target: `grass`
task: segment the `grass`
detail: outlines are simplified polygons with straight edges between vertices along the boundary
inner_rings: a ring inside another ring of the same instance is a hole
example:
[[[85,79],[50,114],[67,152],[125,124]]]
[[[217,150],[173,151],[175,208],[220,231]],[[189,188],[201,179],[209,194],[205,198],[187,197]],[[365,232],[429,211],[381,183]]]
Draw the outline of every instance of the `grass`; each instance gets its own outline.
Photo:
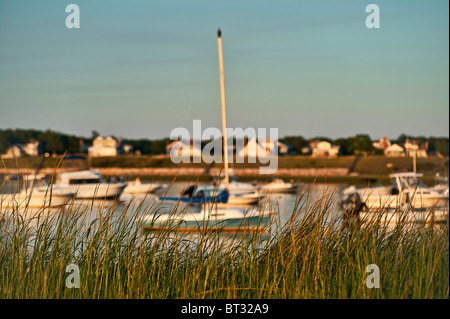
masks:
[[[335,204],[335,194],[326,193],[314,200],[305,197],[307,193],[302,193],[293,209],[291,218],[281,230],[270,236],[258,233],[223,236],[215,232],[204,232],[191,235],[175,230],[145,233],[140,230],[139,216],[158,210],[158,204],[148,206],[142,202],[134,202],[117,211],[117,205],[106,205],[94,208],[94,203],[84,206],[71,205],[62,211],[43,208],[37,211],[17,207],[9,211],[1,209],[4,219],[0,232],[0,298],[449,298],[449,236],[448,223],[438,228],[423,223],[412,228],[401,223],[389,231],[375,219],[366,222],[363,227],[357,222],[344,222]],[[365,270],[369,264],[377,264],[380,270],[380,289],[368,289],[364,283],[368,275]],[[75,263],[80,269],[80,288],[66,288],[66,265]]]

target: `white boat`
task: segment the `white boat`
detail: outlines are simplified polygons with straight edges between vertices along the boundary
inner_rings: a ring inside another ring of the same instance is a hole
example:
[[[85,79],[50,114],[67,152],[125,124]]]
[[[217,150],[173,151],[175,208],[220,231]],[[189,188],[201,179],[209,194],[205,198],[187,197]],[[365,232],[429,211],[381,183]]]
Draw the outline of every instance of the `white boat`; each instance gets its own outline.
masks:
[[[102,180],[102,176],[98,173],[91,170],[81,170],[83,171],[64,172],[59,174],[57,181],[54,185],[58,188],[68,193],[75,193],[76,199],[113,199],[118,198],[125,188],[127,183],[107,183]]]
[[[260,195],[258,192],[247,189],[247,192],[237,192],[235,188],[234,194],[228,191],[228,199],[226,203],[219,203],[219,206],[246,205],[251,205],[259,203],[259,201],[263,199],[265,195]],[[202,192],[211,196],[216,192],[221,192],[226,190],[226,187],[223,185],[219,185],[217,188],[213,186],[205,185],[197,186],[193,196],[195,197],[197,193]],[[229,184],[232,185],[232,183]]]
[[[236,177],[234,176],[229,178],[229,190],[230,194],[239,194],[252,193],[256,193],[259,191],[259,187],[253,184],[249,183],[242,182]]]
[[[227,205],[251,205],[259,203],[264,197],[264,195],[261,195],[257,193],[244,193],[242,194],[236,193],[234,194],[230,194],[229,198],[228,199]]]
[[[255,211],[246,211],[240,208],[219,208],[215,205],[204,205],[200,207],[189,207],[189,209],[183,209],[182,212],[173,212],[171,208],[165,209],[172,212],[164,212],[164,209],[158,209],[158,213],[142,216],[140,220],[144,229],[151,230],[172,229],[178,231],[208,231],[217,230],[223,232],[264,231],[270,224],[271,218],[275,213],[271,212],[263,213],[259,210]]]
[[[0,194],[0,207],[16,208],[32,208],[55,207],[60,207],[66,205],[70,200],[74,199],[74,193],[70,193],[48,184],[43,178],[43,176],[32,176],[30,175],[25,178],[23,189],[19,193]]]
[[[407,223],[431,223],[448,222],[449,213],[448,209],[431,209],[433,210],[393,211],[387,211],[380,213],[374,211],[362,212],[360,214],[360,220],[367,222],[379,222],[383,224],[396,224],[400,222]]]
[[[142,183],[138,177],[134,181],[128,182],[127,181],[127,185],[124,190],[123,193],[132,194],[147,194],[152,193],[164,187],[166,185],[155,183]]]
[[[449,201],[448,190],[444,190],[440,191],[431,187],[427,187],[420,178],[423,174],[408,172],[400,173],[391,174],[392,182],[392,186],[388,187],[380,187],[356,189],[354,186],[348,188],[343,191],[344,198],[343,202],[348,201],[348,199],[356,194],[369,210],[390,209],[399,210],[408,207],[414,209],[445,208],[449,206]]]
[[[234,171],[230,168],[230,174],[228,177],[228,183],[226,181],[226,176],[221,175],[218,179],[215,180],[214,185],[217,185],[217,187],[223,189],[227,188],[230,194],[230,195],[239,194],[250,194],[259,193],[260,187],[253,183],[249,183],[240,181],[238,177],[234,175]],[[228,188],[227,185],[228,184]]]
[[[293,183],[287,183],[283,181],[283,180],[279,178],[275,178],[270,182],[260,187],[260,191],[264,193],[270,193],[274,194],[281,193],[291,193],[296,191],[297,190],[297,186],[292,184]]]
[[[229,178],[228,188],[229,194],[228,205],[250,205],[258,203],[264,196],[259,193],[259,187],[253,184],[249,183],[241,182],[235,175]],[[223,183],[219,183],[219,189],[226,189],[226,185]]]

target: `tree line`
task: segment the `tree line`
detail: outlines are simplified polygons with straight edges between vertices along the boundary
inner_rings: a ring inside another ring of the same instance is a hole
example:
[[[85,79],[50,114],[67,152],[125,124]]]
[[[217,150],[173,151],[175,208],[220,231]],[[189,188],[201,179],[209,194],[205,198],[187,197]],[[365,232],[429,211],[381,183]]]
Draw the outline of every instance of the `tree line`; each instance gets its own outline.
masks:
[[[43,131],[30,129],[0,129],[0,154],[5,153],[8,148],[16,144],[26,143],[32,140],[40,141],[42,152],[61,154],[66,152],[69,154],[78,154],[83,152],[83,146],[90,145],[95,137],[99,136],[98,132],[92,131],[91,137],[85,137],[70,135],[50,130]],[[310,141],[314,140],[327,141],[341,147],[341,155],[373,154],[382,153],[382,151],[375,149],[372,144],[372,140],[369,135],[363,134],[359,134],[351,137],[332,139],[320,136],[310,139],[305,138],[302,136],[287,136],[280,140],[288,144],[292,147],[292,153],[303,154],[305,148],[310,146]],[[439,153],[445,156],[449,155],[449,137],[435,137],[413,136],[402,134],[396,139],[391,139],[391,143],[404,144],[407,139],[415,140],[422,144],[428,142],[429,151],[433,153]],[[166,146],[170,141],[168,138],[155,140],[145,139],[124,139],[124,143],[131,145],[134,151],[139,151],[142,155],[155,154],[165,154],[166,150]]]
[[[358,134],[352,137],[332,139],[325,137],[315,137],[311,139],[306,139],[301,136],[286,136],[283,140],[292,146],[297,153],[301,153],[304,148],[309,146],[311,140],[326,141],[336,145],[340,146],[342,155],[380,154],[383,154],[383,150],[380,150],[373,147],[372,140],[368,134]],[[432,153],[439,153],[445,156],[449,155],[449,137],[434,137],[414,136],[402,134],[398,138],[390,140],[392,144],[395,143],[403,146],[407,139],[416,141],[421,145],[428,142],[428,150]]]

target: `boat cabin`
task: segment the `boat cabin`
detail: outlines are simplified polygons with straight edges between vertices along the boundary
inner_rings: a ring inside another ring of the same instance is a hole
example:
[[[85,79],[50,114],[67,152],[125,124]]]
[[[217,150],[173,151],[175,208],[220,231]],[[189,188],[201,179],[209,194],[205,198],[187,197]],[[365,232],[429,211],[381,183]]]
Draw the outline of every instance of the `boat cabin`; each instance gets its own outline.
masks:
[[[391,174],[390,177],[392,178],[393,186],[393,190],[397,190],[397,192],[402,192],[400,191],[413,188],[419,188],[417,187],[425,188],[427,187],[424,183],[420,178],[424,175],[420,173],[408,172],[404,172],[406,173],[399,173]]]
[[[93,171],[89,170],[82,170],[84,171],[65,172],[60,174],[58,183],[62,185],[76,185],[91,184],[95,184],[102,183],[102,179],[101,175]]]

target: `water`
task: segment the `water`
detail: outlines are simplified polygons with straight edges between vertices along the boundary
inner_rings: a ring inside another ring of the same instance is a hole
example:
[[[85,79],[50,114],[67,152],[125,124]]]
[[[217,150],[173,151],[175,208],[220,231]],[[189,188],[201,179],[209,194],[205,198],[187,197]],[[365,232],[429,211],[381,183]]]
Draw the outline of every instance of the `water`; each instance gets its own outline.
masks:
[[[118,200],[76,200],[64,209],[58,208],[47,209],[21,208],[18,211],[25,224],[32,229],[36,229],[46,218],[56,221],[60,218],[76,220],[81,233],[85,231],[90,227],[96,229],[105,221],[111,224],[112,230],[121,222],[127,222],[154,212],[158,207],[165,206],[169,212],[176,203],[172,201],[165,201],[161,204],[159,200],[159,196],[176,197],[189,185],[184,183],[175,183],[167,190],[163,189],[153,194],[138,195],[122,194]],[[300,184],[296,193],[290,194],[269,194],[259,205],[251,206],[236,206],[249,210],[255,209],[277,211],[275,222],[266,233],[262,235],[259,246],[263,246],[273,236],[279,235],[279,230],[283,228],[286,224],[302,207],[314,205],[317,200],[325,197],[329,199],[332,204],[330,209],[332,213],[329,218],[338,217],[337,214],[341,214],[337,204],[346,185],[318,184]],[[230,247],[241,244],[252,235],[239,233],[238,234],[220,233],[219,237],[220,243]],[[170,245],[170,238],[183,239],[191,243],[196,243],[203,238],[199,233],[192,232],[188,233],[173,233],[165,234]],[[143,240],[158,238],[158,233],[151,233],[140,230],[134,222],[127,231],[131,234],[137,231]],[[12,208],[4,208],[0,206],[0,215],[7,219],[11,216]],[[2,189],[3,193],[17,189],[17,185],[7,185]],[[6,223],[6,228],[11,232],[13,227],[11,223]],[[51,232],[56,232],[56,222],[52,224]],[[30,240],[30,247],[32,247],[33,239]],[[302,213],[296,217],[302,219]],[[299,200],[300,194],[304,195]]]
[[[169,210],[177,203],[170,201],[159,202],[159,196],[176,197],[188,186],[184,183],[173,183],[169,189],[163,189],[153,194],[141,194],[137,195],[127,194],[122,194],[118,200],[76,200],[64,209],[58,208],[47,209],[21,208],[18,211],[28,226],[35,229],[47,218],[56,220],[61,217],[69,219],[72,217],[77,219],[77,225],[85,231],[91,226],[98,227],[103,220],[108,219],[113,226],[123,218],[131,221],[135,216],[140,217],[155,212],[156,207],[164,206]],[[246,210],[259,209],[265,209],[278,212],[274,225],[279,228],[283,227],[291,217],[300,194],[305,193],[301,200],[299,206],[306,205],[327,194],[333,196],[337,201],[344,186],[340,185],[310,184],[299,185],[298,192],[290,194],[268,194],[259,205],[251,206],[237,206]],[[230,245],[241,243],[249,235],[220,233],[220,239]],[[192,233],[180,234],[194,243],[199,238],[199,234]],[[12,209],[2,207],[1,212],[6,219],[11,215]],[[138,231],[148,237],[155,236],[133,226],[130,231]],[[13,191],[17,188],[17,184],[2,188],[4,193],[8,190]],[[263,241],[268,239],[267,234],[261,237]],[[56,231],[55,227],[50,231]]]

